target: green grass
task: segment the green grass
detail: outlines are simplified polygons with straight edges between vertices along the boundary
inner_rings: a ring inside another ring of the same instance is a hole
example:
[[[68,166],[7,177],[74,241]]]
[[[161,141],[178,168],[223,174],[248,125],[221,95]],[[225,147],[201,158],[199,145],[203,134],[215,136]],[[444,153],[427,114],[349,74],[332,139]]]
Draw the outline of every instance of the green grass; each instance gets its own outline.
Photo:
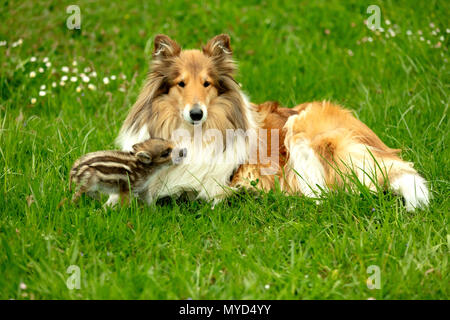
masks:
[[[0,47],[0,299],[308,299],[449,299],[449,265],[450,233],[448,229],[450,188],[449,183],[449,100],[448,37],[450,3],[446,1],[285,1],[275,6],[271,1],[195,2],[166,0],[149,3],[78,1],[82,16],[81,31],[68,30],[65,25],[67,2],[4,1],[0,13],[0,40],[6,40],[8,45]],[[135,100],[148,68],[152,36],[165,32],[186,48],[198,48],[214,35],[229,32],[240,69],[237,79],[254,102],[277,100],[288,107],[306,101],[328,99],[350,108],[390,146],[402,148],[404,158],[413,162],[431,184],[433,199],[429,209],[412,213],[405,211],[399,198],[390,193],[374,195],[367,192],[349,194],[342,191],[327,195],[320,206],[303,197],[286,197],[276,190],[255,199],[249,195],[236,196],[212,210],[207,202],[169,199],[148,207],[134,201],[129,208],[103,210],[100,202],[86,198],[77,206],[59,203],[72,195],[68,190],[68,171],[73,161],[85,152],[113,148],[113,141],[128,110]],[[81,80],[59,87],[63,65],[72,68],[72,60],[77,60],[78,73],[88,66],[97,72],[97,78],[90,78],[98,90],[92,91]],[[375,3],[381,7],[383,33],[376,35],[365,26],[366,8]],[[66,285],[69,265],[80,266],[82,288],[70,291]],[[379,266],[381,273],[381,289],[369,290],[366,284],[370,264]],[[37,72],[46,56],[53,65],[42,73]],[[386,37],[387,30],[395,24],[399,29],[395,37]],[[111,74],[118,77],[106,86],[101,79]],[[441,30],[437,36],[431,34],[430,22]],[[47,94],[41,98],[38,93],[44,83]],[[24,39],[22,45],[10,46],[20,38]],[[30,78],[30,71],[36,71],[36,77]],[[38,62],[29,62],[34,55]],[[75,91],[82,84],[82,92]]]

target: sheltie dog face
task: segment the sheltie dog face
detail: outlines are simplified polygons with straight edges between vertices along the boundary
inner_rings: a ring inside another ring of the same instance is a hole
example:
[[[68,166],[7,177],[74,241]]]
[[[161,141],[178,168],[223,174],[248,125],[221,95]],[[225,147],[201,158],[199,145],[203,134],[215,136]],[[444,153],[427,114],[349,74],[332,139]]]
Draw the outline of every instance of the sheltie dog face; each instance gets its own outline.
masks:
[[[180,128],[186,129],[192,132],[194,125],[201,125],[203,130],[213,129],[221,131],[224,137],[227,129],[241,129],[245,131],[251,127],[251,118],[239,86],[234,78],[236,66],[232,58],[232,52],[229,36],[222,34],[211,39],[202,50],[182,50],[176,42],[165,35],[156,35],[154,42],[153,60],[146,84],[124,124],[122,130],[129,130],[137,132],[146,126],[151,136],[156,136],[168,139],[173,131]]]

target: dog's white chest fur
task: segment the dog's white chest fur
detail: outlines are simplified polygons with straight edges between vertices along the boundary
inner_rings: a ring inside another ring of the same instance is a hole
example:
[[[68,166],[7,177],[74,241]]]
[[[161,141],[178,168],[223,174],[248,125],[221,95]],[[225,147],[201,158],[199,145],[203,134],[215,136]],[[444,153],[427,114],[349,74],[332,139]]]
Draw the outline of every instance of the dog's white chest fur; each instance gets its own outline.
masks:
[[[160,170],[155,174],[151,176],[148,182],[148,192],[145,200],[149,203],[161,197],[178,195],[184,192],[191,192],[196,194],[198,198],[209,200],[220,200],[231,190],[227,186],[233,173],[241,164],[246,162],[248,158],[248,144],[245,139],[237,138],[227,145],[226,150],[218,150],[215,143],[204,145],[194,138],[190,138],[177,142],[177,147],[187,148],[187,156],[181,164],[170,166]],[[124,151],[129,151],[133,145],[149,138],[148,128],[144,125],[138,132],[134,133],[127,132],[123,133],[118,137],[117,142]]]

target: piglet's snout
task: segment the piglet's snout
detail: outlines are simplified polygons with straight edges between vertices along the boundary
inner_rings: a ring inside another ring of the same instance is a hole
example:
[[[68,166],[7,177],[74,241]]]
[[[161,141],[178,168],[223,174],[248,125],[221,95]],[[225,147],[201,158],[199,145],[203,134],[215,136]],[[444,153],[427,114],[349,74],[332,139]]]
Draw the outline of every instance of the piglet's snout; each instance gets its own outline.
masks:
[[[174,155],[176,155],[173,160],[173,162],[177,164],[182,162],[185,157],[186,159],[187,153],[187,148],[181,148],[177,150],[174,150]]]

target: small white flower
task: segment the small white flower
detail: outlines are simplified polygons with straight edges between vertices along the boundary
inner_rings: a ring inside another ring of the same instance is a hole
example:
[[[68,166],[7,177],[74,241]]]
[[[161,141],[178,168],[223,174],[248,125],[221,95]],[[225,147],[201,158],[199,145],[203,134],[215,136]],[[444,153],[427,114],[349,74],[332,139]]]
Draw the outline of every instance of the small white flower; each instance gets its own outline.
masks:
[[[120,87],[117,89],[121,92],[126,92],[126,89],[124,87]]]
[[[440,41],[444,41],[444,36],[440,36],[439,39]]]
[[[94,71],[89,75],[92,77],[97,77],[97,73]]]
[[[124,81],[126,78],[127,78],[125,74],[122,74],[121,77]]]
[[[436,28],[435,32],[438,33],[440,33],[440,29],[438,28]]]
[[[77,66],[77,61],[74,60],[72,63],[72,66]]]
[[[370,36],[369,38],[368,36],[367,41],[372,42],[373,40]]]
[[[431,41],[429,40],[427,40],[427,44],[431,44]]]
[[[63,66],[61,69],[62,71],[66,73],[69,72],[69,68],[67,66]]]
[[[435,36],[437,35],[436,31],[433,30],[431,33],[434,37]]]
[[[26,290],[27,289],[27,285],[25,283],[21,282],[19,286],[20,289],[22,290]]]
[[[30,100],[31,104],[35,104],[37,100],[36,98],[31,98],[31,102]]]
[[[348,52],[349,57],[350,56],[354,56],[354,55],[353,51],[349,49]]]
[[[381,27],[377,30],[382,33],[386,30],[385,29]]]
[[[70,79],[71,82],[76,82],[77,81],[77,77],[76,76],[72,76]]]
[[[78,86],[76,89],[76,92],[79,92],[77,93],[81,92],[82,88]]]
[[[391,25],[391,24],[390,20],[385,20],[385,24],[387,25]]]
[[[36,60],[36,57],[33,56],[30,58],[30,62],[36,62],[37,58]]]
[[[29,75],[31,77],[29,78],[34,78],[36,76],[36,72],[35,71],[31,71]]]
[[[66,75],[65,75],[61,77],[62,82],[63,81],[67,81],[68,80],[68,76]]]
[[[45,72],[44,71],[44,69],[42,67],[37,70],[41,73]]]
[[[271,287],[269,286],[271,285],[267,284],[263,287],[267,290]]]
[[[7,41],[0,41],[0,48],[2,46],[6,46],[7,45]]]
[[[45,63],[49,62],[49,58],[48,57],[44,57],[43,62]]]
[[[12,43],[11,45],[12,47],[16,47],[22,45],[23,41],[24,40],[21,39],[17,40],[18,41]]]
[[[39,96],[45,96],[46,94],[46,92],[44,91],[39,91]]]
[[[64,81],[60,81],[59,84],[61,86],[65,86],[65,82]]]
[[[78,72],[78,68],[73,68],[72,71],[73,73],[77,73]]]
[[[116,76],[115,75],[111,75],[110,78],[112,80],[116,80]]]
[[[87,73],[88,73],[92,70],[91,69],[90,67],[86,67],[85,69],[84,67],[84,72]]]
[[[420,39],[420,41],[424,41],[425,40],[424,37],[421,36]]]
[[[96,90],[96,86],[93,84],[91,82],[88,86],[88,89],[95,91]]]
[[[45,90],[46,89],[46,85],[41,85],[40,88],[40,90]]]
[[[407,30],[406,33],[409,37],[410,36],[412,35],[412,31],[411,30]]]
[[[435,26],[435,24],[433,23],[431,23],[429,24],[430,28],[434,28]]]
[[[57,83],[56,82],[52,82],[52,86],[54,89],[57,85]]]
[[[420,35],[422,35],[423,34],[421,30],[419,30],[416,32]]]
[[[46,64],[45,64],[47,68],[51,67],[52,63],[51,65],[51,62],[46,62]]]
[[[446,33],[450,33],[450,28],[447,28],[446,31]]]
[[[104,77],[103,79],[103,83],[106,84],[108,84],[110,82],[109,79],[110,78]]]
[[[89,83],[90,79],[88,76],[83,76],[85,77],[82,77],[83,82],[87,83],[88,81]]]

